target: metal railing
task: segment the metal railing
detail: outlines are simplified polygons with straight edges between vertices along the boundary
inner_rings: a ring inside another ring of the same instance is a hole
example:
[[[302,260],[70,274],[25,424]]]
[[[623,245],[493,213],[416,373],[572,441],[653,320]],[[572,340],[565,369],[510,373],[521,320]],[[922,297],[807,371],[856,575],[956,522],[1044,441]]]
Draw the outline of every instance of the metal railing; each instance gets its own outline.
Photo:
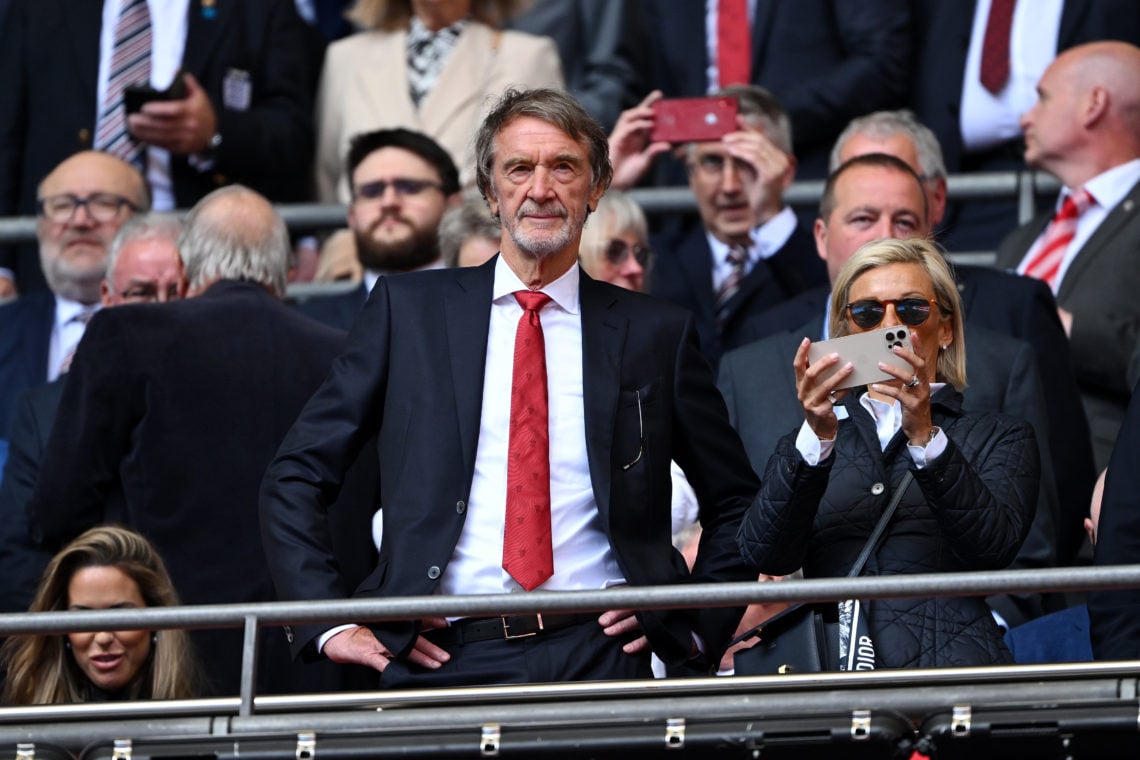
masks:
[[[1028,221],[1034,213],[1034,199],[1037,194],[1056,192],[1060,186],[1056,179],[1049,175],[1033,171],[1007,172],[954,175],[948,178],[948,195],[951,200],[975,200],[999,198],[1017,198],[1019,206],[1018,224]],[[290,229],[301,232],[344,227],[346,208],[340,204],[314,204],[284,204],[277,207]],[[636,188],[629,192],[648,214],[695,211],[695,201],[688,187]],[[35,217],[0,217],[0,243],[24,242],[35,239]],[[824,184],[822,180],[795,181],[785,193],[785,200],[792,206],[809,207],[818,205]]]

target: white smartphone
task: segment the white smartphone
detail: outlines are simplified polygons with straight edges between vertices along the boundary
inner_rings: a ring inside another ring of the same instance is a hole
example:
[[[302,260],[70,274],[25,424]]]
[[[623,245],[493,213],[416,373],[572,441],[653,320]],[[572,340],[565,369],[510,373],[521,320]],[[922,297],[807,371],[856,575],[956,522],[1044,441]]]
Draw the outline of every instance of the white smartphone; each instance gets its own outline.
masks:
[[[832,353],[839,354],[839,360],[822,378],[827,378],[850,361],[853,365],[853,371],[837,389],[844,389],[895,379],[877,366],[881,362],[905,368],[911,366],[900,357],[894,354],[891,349],[895,346],[911,347],[909,341],[909,329],[904,324],[862,333],[853,334],[825,341],[812,343],[809,348],[809,363],[813,363]]]

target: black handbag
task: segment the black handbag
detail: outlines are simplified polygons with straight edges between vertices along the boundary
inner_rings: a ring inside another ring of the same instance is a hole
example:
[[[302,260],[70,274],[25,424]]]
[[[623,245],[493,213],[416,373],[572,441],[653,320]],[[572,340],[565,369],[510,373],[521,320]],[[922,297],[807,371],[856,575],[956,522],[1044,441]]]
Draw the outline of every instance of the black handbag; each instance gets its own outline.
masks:
[[[749,648],[737,650],[734,654],[734,674],[739,675],[761,675],[824,672],[837,669],[839,658],[839,635],[838,606],[836,602],[812,604],[795,604],[735,638],[729,643],[729,647],[755,637],[760,640]],[[879,542],[913,476],[909,469],[901,479],[890,501],[849,572],[847,577],[856,577],[861,573],[866,561]]]

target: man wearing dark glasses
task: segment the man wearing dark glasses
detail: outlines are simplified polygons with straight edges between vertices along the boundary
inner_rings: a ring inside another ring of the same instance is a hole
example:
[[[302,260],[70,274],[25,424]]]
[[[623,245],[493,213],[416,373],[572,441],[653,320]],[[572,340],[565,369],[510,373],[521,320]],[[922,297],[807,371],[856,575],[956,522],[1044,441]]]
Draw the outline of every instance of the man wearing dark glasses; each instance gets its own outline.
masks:
[[[301,303],[298,308],[313,318],[340,329],[348,329],[354,322],[377,280],[384,275],[443,267],[439,239],[439,228],[444,212],[460,202],[458,170],[446,150],[425,134],[398,127],[359,134],[351,142],[347,158],[352,196],[347,215],[349,233],[339,233],[330,240],[340,240],[340,245],[351,243],[363,272],[362,285],[344,294],[314,298]],[[335,241],[326,247],[326,253],[338,245]]]
[[[805,335],[813,340],[826,339],[828,288],[807,292],[779,308],[779,318],[799,327],[774,333],[722,358],[718,383],[754,468],[762,473],[779,439],[802,422],[791,365],[797,347]],[[887,237],[928,237],[932,230],[926,195],[920,179],[910,166],[892,155],[877,153],[859,156],[841,165],[827,180],[815,229],[817,252],[825,260],[832,280],[855,251],[866,242]],[[1046,410],[1032,347],[1024,341],[968,324],[966,345],[969,380],[964,402],[969,408],[1002,412],[1029,421],[1038,430],[1047,431]],[[1055,538],[1056,492],[1051,469],[1044,474],[1034,524],[1016,562],[1022,567],[1046,567],[1055,564]],[[989,601],[1006,623],[1013,625],[1048,611],[1047,601],[1034,597],[1026,599],[993,598]],[[929,304],[918,299],[904,299],[893,305],[901,320],[912,326],[922,324],[930,311]],[[888,304],[861,301],[848,307],[863,326],[880,324]],[[1044,448],[1045,435],[1038,440]]]

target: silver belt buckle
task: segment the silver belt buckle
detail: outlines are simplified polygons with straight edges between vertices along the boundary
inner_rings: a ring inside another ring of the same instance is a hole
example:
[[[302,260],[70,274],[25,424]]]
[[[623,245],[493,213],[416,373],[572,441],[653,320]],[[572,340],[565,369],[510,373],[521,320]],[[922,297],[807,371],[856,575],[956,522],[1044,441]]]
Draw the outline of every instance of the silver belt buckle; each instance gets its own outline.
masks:
[[[538,630],[517,634],[511,634],[509,625],[507,621],[507,615],[500,616],[502,622],[504,633],[504,639],[507,640],[524,638],[534,636],[540,631],[544,630],[544,625],[541,613],[536,615],[538,626]]]

